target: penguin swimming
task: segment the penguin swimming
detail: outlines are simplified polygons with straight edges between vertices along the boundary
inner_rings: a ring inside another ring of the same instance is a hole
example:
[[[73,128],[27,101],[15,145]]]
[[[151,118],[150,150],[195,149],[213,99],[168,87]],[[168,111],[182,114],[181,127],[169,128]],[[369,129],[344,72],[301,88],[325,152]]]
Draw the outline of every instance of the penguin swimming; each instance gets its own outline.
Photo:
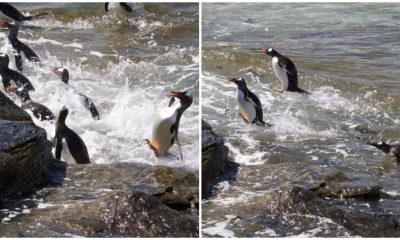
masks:
[[[76,93],[78,94],[82,97],[85,108],[89,110],[92,116],[95,120],[99,120],[100,118],[100,114],[92,100],[85,95],[82,94],[78,92]],[[52,67],[51,70],[52,71],[58,75],[63,83],[68,84],[69,80],[69,72],[67,69],[60,67]]]
[[[282,55],[275,50],[271,48],[267,49],[268,48],[262,48],[261,51],[266,54],[272,57],[272,66],[275,74],[278,78],[281,83],[281,89],[274,87],[273,90],[279,92],[290,91],[309,94],[310,93],[298,87],[298,81],[297,70],[293,62],[287,57]]]
[[[29,79],[27,78],[22,74],[14,70],[10,69],[9,70],[8,64],[9,66],[9,59],[7,54],[1,53],[0,54],[0,75],[2,78],[3,84],[5,89],[6,89],[11,86],[11,80],[14,81],[18,88],[22,88],[21,91],[26,91],[24,92],[32,91],[36,90],[35,89]]]
[[[260,125],[264,125],[268,127],[272,127],[272,124],[266,123],[263,120],[263,112],[261,103],[258,97],[247,88],[247,84],[243,78],[232,78],[228,80],[237,85],[237,100],[240,110],[239,114],[243,119],[247,123],[254,123]]]
[[[154,152],[157,157],[164,156],[169,149],[175,142],[180,145],[178,134],[180,119],[184,111],[192,105],[193,99],[192,95],[189,93],[184,91],[182,92],[171,92],[170,95],[172,97],[168,106],[168,107],[161,110],[155,120],[153,127],[152,139],[150,140],[146,139],[146,141],[149,146]],[[180,100],[179,102],[175,102],[175,98]]]
[[[21,100],[21,108],[28,112],[30,111],[35,117],[36,118],[41,121],[50,121],[55,119],[55,117],[53,113],[45,106],[36,102],[32,101],[29,94],[25,91],[21,91],[18,89],[14,87],[9,87],[7,90],[16,94]]]
[[[22,58],[21,53],[25,54],[24,55],[29,61],[34,62],[40,62],[40,57],[28,46],[20,41],[18,38],[19,25],[18,24],[14,22],[8,23],[9,22],[0,21],[0,27],[5,27],[9,29],[8,35],[7,37],[13,48],[16,52],[15,56],[16,66],[19,71],[22,71]]]
[[[83,140],[73,131],[67,127],[65,123],[68,113],[68,109],[65,107],[63,107],[59,114],[55,124],[55,135],[54,139],[55,151],[55,157],[59,160],[61,160],[61,154],[65,152],[70,152],[71,156],[77,164],[86,164],[90,163],[89,155],[85,144]]]
[[[32,16],[27,16],[23,15],[20,11],[11,5],[7,3],[1,2],[0,5],[0,20],[5,21],[13,21],[18,22],[25,21],[29,21],[33,19],[38,18],[47,14],[47,12],[43,12]]]
[[[387,154],[388,153],[392,154],[396,157],[397,161],[400,161],[400,145],[392,145],[388,144],[385,142],[381,141],[371,140],[372,141],[368,141],[367,144],[375,147]]]
[[[123,10],[124,9],[127,12],[132,13],[133,11],[132,7],[127,4],[127,3],[122,2],[120,3],[119,4]],[[108,12],[110,7],[110,5],[107,1],[105,4],[105,11]],[[115,2],[111,3],[114,4],[118,4]]]

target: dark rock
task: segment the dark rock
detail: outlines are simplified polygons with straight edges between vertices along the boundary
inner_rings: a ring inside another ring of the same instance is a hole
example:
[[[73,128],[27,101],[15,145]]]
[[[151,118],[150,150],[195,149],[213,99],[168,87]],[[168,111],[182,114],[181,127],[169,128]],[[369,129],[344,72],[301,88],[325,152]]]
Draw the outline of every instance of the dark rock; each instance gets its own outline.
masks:
[[[236,175],[238,164],[228,160],[228,148],[224,144],[223,138],[215,134],[209,124],[202,120],[202,197],[207,198],[211,196],[213,187],[218,181],[222,176],[228,172],[232,172]]]
[[[31,118],[28,113],[27,113],[22,109],[16,105],[15,104],[12,100],[8,98],[5,94],[0,91],[0,119],[6,120],[17,121],[31,121]]]

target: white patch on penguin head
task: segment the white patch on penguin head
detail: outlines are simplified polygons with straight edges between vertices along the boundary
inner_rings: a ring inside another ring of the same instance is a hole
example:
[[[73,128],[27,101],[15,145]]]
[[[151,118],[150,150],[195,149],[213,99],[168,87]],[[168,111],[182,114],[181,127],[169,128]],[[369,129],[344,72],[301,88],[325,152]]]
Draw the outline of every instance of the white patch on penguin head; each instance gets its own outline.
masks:
[[[380,141],[376,144],[380,146],[381,145],[383,145],[382,141]]]
[[[270,53],[274,50],[271,48],[270,48],[266,51],[269,53]]]

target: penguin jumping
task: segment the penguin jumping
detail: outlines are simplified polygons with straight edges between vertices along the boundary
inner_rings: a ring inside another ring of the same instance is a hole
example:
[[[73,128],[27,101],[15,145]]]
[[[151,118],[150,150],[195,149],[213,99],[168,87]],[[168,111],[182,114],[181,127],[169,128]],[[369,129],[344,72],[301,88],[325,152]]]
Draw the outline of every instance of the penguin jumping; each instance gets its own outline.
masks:
[[[2,78],[3,84],[5,89],[9,89],[7,88],[11,86],[11,80],[14,81],[18,88],[23,88],[19,91],[25,92],[34,91],[35,89],[29,79],[27,78],[22,74],[14,70],[10,69],[9,70],[8,64],[9,66],[9,58],[7,54],[1,53],[0,54],[0,75]]]
[[[14,22],[28,21],[41,17],[47,14],[47,12],[43,12],[32,16],[27,16],[23,15],[20,11],[11,5],[7,3],[2,2],[1,4],[0,2],[0,20],[5,21],[16,21]]]
[[[29,112],[30,110],[35,117],[36,118],[41,121],[50,121],[55,119],[55,117],[53,113],[45,106],[39,103],[32,101],[28,92],[24,91],[20,91],[20,90],[14,87],[9,87],[7,90],[16,94],[21,100],[21,108]]]
[[[367,144],[373,146],[377,148],[383,152],[387,154],[393,154],[396,158],[397,161],[400,161],[400,145],[392,145],[388,144],[385,142],[381,141],[371,140],[372,141],[368,141]]]
[[[182,92],[170,92],[171,99],[168,107],[161,110],[155,120],[153,127],[152,139],[150,140],[146,139],[146,141],[149,146],[154,152],[157,157],[164,156],[171,146],[176,142],[180,146],[178,135],[179,126],[181,117],[184,111],[192,105],[193,99],[192,95],[189,93],[184,91]],[[177,98],[180,102],[174,102]]]
[[[61,154],[65,149],[63,148],[68,148],[71,155],[77,164],[86,164],[90,163],[90,160],[86,145],[85,145],[84,141],[80,138],[78,134],[77,134],[66,126],[65,122],[68,114],[68,109],[65,107],[63,107],[59,114],[55,124],[55,135],[54,139],[55,151],[55,157],[59,160],[61,160]],[[63,144],[63,140],[66,142]]]
[[[85,95],[81,94],[82,93],[76,92],[82,97],[85,108],[89,110],[92,116],[95,120],[99,120],[100,118],[100,114],[95,105],[91,99]],[[50,70],[57,74],[60,78],[63,83],[68,84],[69,80],[69,72],[67,69],[60,67],[52,67]]]
[[[298,87],[298,81],[297,70],[293,62],[287,57],[282,55],[275,50],[271,48],[267,49],[268,48],[262,48],[261,51],[266,54],[272,57],[272,66],[275,74],[278,78],[281,83],[281,90],[273,86],[273,90],[278,92],[289,91],[304,93],[310,94],[310,93]]]
[[[40,62],[40,58],[37,53],[28,46],[20,41],[18,38],[19,25],[18,24],[14,22],[8,23],[9,22],[0,21],[0,27],[3,27],[8,28],[9,32],[7,37],[13,48],[17,54],[15,54],[15,56],[16,66],[19,71],[22,71],[22,58],[21,53],[25,54],[24,55],[29,61],[34,62]]]
[[[230,78],[229,80],[237,85],[237,100],[240,110],[239,114],[243,119],[247,123],[251,123],[253,124],[264,125],[271,128],[272,124],[263,122],[263,112],[261,103],[258,97],[247,88],[247,84],[243,78]]]

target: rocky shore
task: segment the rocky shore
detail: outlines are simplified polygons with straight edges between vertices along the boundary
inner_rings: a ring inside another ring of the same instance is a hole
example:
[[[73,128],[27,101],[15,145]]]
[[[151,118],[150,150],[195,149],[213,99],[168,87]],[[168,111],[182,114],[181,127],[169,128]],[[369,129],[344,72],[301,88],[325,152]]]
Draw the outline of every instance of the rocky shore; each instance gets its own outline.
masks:
[[[2,93],[0,92],[0,204],[0,237],[70,237],[74,236],[95,237],[197,237],[199,229],[198,222],[198,175],[183,169],[125,163],[102,165],[95,164],[66,166],[52,156],[52,144],[47,139],[46,132],[33,124],[29,116]]]

